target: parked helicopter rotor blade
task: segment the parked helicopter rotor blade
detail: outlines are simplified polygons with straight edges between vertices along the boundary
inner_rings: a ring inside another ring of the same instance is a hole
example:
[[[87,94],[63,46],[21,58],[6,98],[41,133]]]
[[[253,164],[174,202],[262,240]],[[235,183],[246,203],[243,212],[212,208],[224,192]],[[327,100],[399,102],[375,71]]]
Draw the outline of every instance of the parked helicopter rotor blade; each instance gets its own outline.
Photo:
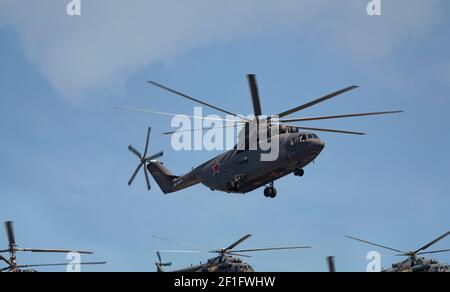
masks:
[[[355,89],[360,87],[359,86],[353,85],[332,93],[324,96],[302,105],[286,111],[281,113],[277,115],[280,119],[284,117],[303,110],[330,99]]]
[[[349,131],[333,129],[320,128],[304,127],[291,125],[287,125],[287,126],[296,128],[300,130],[314,131],[325,132],[337,133],[341,134],[358,135],[366,135],[366,133],[360,132]]]
[[[9,249],[12,251],[16,246],[15,236],[13,222],[11,221],[7,221],[6,223],[5,221],[5,225],[8,241],[9,245]]]
[[[243,250],[233,250],[233,252],[241,253],[241,252],[245,253],[250,252],[271,251],[284,250],[288,250],[305,249],[309,249],[312,247],[308,246],[299,246],[295,247],[288,247],[270,248],[251,249]]]
[[[140,160],[141,160],[143,156],[142,155],[138,150],[131,145],[130,144],[128,148],[129,150],[129,151],[136,155]]]
[[[1,255],[0,256],[0,260],[6,263],[6,264],[11,265],[11,263],[5,258]]]
[[[149,143],[151,132],[151,127],[149,127],[148,130],[146,140],[145,148],[144,152],[143,157],[146,157],[148,150]]]
[[[94,252],[88,251],[79,251],[75,250],[57,249],[44,249],[26,248],[19,248],[15,250],[21,252],[45,253],[69,253],[73,252],[75,253],[92,255],[93,253]]]
[[[386,111],[384,112],[379,112],[363,113],[351,114],[335,115],[329,116],[309,117],[305,118],[289,119],[285,119],[279,120],[279,122],[284,123],[297,122],[314,121],[318,120],[339,119],[344,118],[361,117],[368,116],[385,115],[402,113],[405,111]]]
[[[74,264],[67,263],[57,263],[53,264],[42,264],[24,265],[20,265],[15,268],[21,269],[24,268],[43,267],[62,266],[67,266],[72,265]],[[105,262],[81,262],[83,263],[75,264],[76,265],[103,265],[107,263]]]
[[[432,254],[434,254],[441,253],[450,252],[450,249],[447,249],[443,250],[430,251],[424,252],[420,252],[416,255]]]
[[[255,117],[257,118],[262,115],[261,105],[259,95],[258,88],[256,80],[256,76],[254,74],[250,74],[248,75],[247,76],[249,85],[252,99],[252,101],[254,112]]]
[[[248,234],[246,235],[228,247],[229,248],[224,249],[224,251],[229,252],[227,251],[231,251],[236,247],[246,240],[247,240],[253,235]]]
[[[450,235],[450,231],[441,236],[429,243],[419,249],[414,252],[414,254],[420,253],[419,252],[427,249],[433,245],[440,241],[449,235]]]
[[[158,260],[161,265],[162,261],[161,255],[159,251],[156,252],[158,259]]]
[[[375,246],[389,250],[396,252],[401,253],[404,255],[406,255],[409,253],[402,251],[396,249],[381,245],[364,240],[349,236],[346,236],[347,238],[364,243]]]
[[[226,114],[234,116],[238,118],[239,119],[247,120],[248,122],[252,122],[251,121],[236,114],[225,110],[215,106],[202,101],[193,97],[192,97],[180,92],[158,83],[153,81],[148,81],[148,83],[167,91],[185,98],[195,102]]]
[[[173,116],[171,117],[179,116],[183,116],[194,119],[203,120],[214,121],[231,122],[241,123],[245,122],[241,119],[231,120],[232,119],[217,118],[209,117],[197,116],[182,114],[171,113],[165,112],[155,111],[144,109],[120,106],[115,106],[115,109],[120,110],[128,111],[137,112],[149,113],[154,114],[166,116]]]
[[[178,245],[201,250],[208,252],[211,249],[204,247],[187,243],[180,242],[176,241],[166,238],[156,235],[151,235],[151,237],[157,239],[173,243]]]

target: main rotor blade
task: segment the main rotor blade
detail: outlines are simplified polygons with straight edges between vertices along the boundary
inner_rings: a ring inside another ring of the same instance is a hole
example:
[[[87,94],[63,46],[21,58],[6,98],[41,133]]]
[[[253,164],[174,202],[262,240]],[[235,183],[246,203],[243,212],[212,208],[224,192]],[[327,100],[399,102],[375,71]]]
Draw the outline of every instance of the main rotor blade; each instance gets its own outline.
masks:
[[[450,249],[447,249],[443,250],[430,251],[426,252],[420,252],[416,255],[432,254],[442,253],[446,252],[450,252]]]
[[[0,260],[4,261],[6,264],[11,265],[11,263],[5,258],[1,255],[0,256]]]
[[[414,252],[414,254],[416,254],[423,250],[425,250],[429,248],[430,247],[443,239],[449,235],[450,235],[450,231],[441,236],[424,246]]]
[[[133,182],[136,176],[144,164],[145,163],[140,163],[137,167],[132,176],[128,182],[128,184],[130,187]]]
[[[248,252],[252,252],[269,251],[286,250],[306,249],[310,249],[312,247],[308,246],[299,246],[297,247],[289,247],[271,248],[264,248],[256,249],[238,250],[234,250],[233,252],[241,253],[241,252],[245,253]]]
[[[218,127],[214,127],[202,128],[186,130],[179,130],[167,132],[163,132],[162,134],[165,135],[171,135],[176,133],[187,132],[194,132],[203,131],[207,131],[215,129],[221,129],[234,127],[243,126],[238,124],[234,124],[232,125],[222,126]]]
[[[194,119],[205,120],[214,121],[235,122],[245,122],[241,120],[243,119],[242,118],[238,120],[234,120],[219,118],[204,117],[200,116],[195,116],[183,114],[179,114],[163,112],[149,110],[145,109],[141,109],[129,107],[120,106],[116,106],[114,107],[118,110],[123,110],[137,112],[149,113],[154,114],[168,116],[185,116]]]
[[[247,234],[249,235],[246,235],[231,245],[227,248],[226,247],[225,251],[230,251],[232,250],[237,246],[246,240],[247,240],[253,235]]]
[[[80,251],[74,250],[56,249],[43,249],[25,248],[20,248],[15,250],[22,252],[44,253],[72,253],[87,254],[91,255],[94,253],[90,251]]]
[[[165,253],[204,253],[204,251],[199,251],[183,250],[159,250],[160,252]]]
[[[144,171],[147,187],[148,191],[152,190],[151,189],[150,178],[149,180],[148,170],[145,165],[144,167]]]
[[[354,85],[343,89],[327,95],[312,101],[297,107],[281,113],[277,115],[280,119],[284,117],[303,110],[330,99],[347,92],[355,89],[359,87],[359,86]]]
[[[247,258],[251,258],[251,256],[237,253],[233,252],[229,252],[226,254],[233,256],[243,257]]]
[[[162,260],[161,255],[159,251],[156,252],[159,262],[160,263],[162,263]]]
[[[148,132],[147,134],[145,148],[144,152],[143,157],[146,157],[148,149],[149,143],[151,132],[151,127],[148,128]]]
[[[301,130],[315,131],[328,132],[343,134],[360,135],[366,135],[366,133],[349,131],[339,130],[334,129],[316,128],[307,127],[293,126],[289,125],[289,127],[294,127]]]
[[[129,150],[129,151],[136,155],[139,159],[142,159],[142,156],[140,152],[135,148],[131,145],[130,144],[128,148]]]
[[[42,264],[24,265],[20,265],[16,267],[19,268],[27,268],[40,267],[44,267],[61,266],[65,266],[74,265],[74,264],[68,263],[57,263],[53,264]],[[80,265],[103,265],[107,263],[105,262],[84,262],[78,264]],[[75,265],[79,265],[77,264],[75,264]]]
[[[409,253],[402,251],[388,247],[374,243],[364,240],[349,236],[346,236],[347,238],[358,241],[371,245],[375,246],[389,250],[394,251],[400,253],[402,253],[404,255]]]
[[[284,123],[296,122],[313,121],[319,120],[336,119],[344,118],[359,117],[367,116],[384,115],[402,113],[405,111],[386,111],[384,112],[375,112],[367,113],[349,114],[337,115],[329,116],[311,117],[307,118],[289,119],[279,120],[279,122]]]
[[[11,249],[15,247],[16,245],[14,229],[13,222],[11,221],[7,221],[6,223],[5,221],[5,226],[7,234],[9,244],[9,248]]]
[[[250,74],[246,77],[248,77],[248,80],[251,94],[253,107],[254,111],[254,114],[256,118],[262,115],[262,113],[259,95],[256,79],[256,77],[254,74]]]
[[[184,243],[176,241],[159,236],[155,235],[151,235],[151,237],[157,239],[173,243],[178,245],[187,247],[191,248],[198,249],[205,251],[209,251],[211,249],[204,247],[187,243]]]
[[[180,92],[165,86],[156,82],[152,81],[148,81],[148,83],[158,87],[164,90],[168,91],[172,93],[188,99],[195,102],[200,104],[211,108],[224,113],[237,117],[237,118],[246,120],[250,122],[250,120],[244,118],[239,116],[240,115],[235,114],[220,108],[197,99]]]
[[[162,150],[161,152],[159,152],[156,154],[146,158],[145,161],[149,162],[158,158],[162,157],[164,153],[163,152]]]

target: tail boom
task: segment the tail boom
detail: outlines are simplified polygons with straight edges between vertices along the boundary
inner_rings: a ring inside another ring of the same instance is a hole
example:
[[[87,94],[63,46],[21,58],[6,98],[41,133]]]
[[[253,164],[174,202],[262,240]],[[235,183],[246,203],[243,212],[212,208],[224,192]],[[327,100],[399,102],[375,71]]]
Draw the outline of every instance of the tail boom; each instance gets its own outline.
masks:
[[[172,174],[164,165],[164,164],[158,161],[151,161],[147,166],[147,168],[157,183],[164,194],[167,194],[179,191],[190,187],[200,183],[194,171],[188,173],[182,176],[177,176]]]

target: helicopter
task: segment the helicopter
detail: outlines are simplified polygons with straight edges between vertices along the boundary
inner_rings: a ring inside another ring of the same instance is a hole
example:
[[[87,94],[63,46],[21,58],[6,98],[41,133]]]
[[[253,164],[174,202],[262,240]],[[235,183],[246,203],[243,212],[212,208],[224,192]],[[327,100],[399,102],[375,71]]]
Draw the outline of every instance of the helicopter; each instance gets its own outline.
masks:
[[[181,176],[172,174],[158,159],[164,155],[162,151],[154,155],[147,156],[151,131],[151,127],[148,128],[145,149],[142,155],[134,146],[129,145],[128,149],[139,159],[139,164],[128,182],[129,187],[143,166],[148,190],[151,190],[149,174],[151,174],[164,194],[170,194],[202,183],[211,190],[237,194],[246,194],[264,186],[264,196],[268,198],[276,198],[277,190],[274,186],[275,181],[290,174],[301,177],[305,174],[304,168],[315,160],[325,147],[325,143],[317,134],[307,131],[327,132],[352,135],[365,135],[365,133],[332,129],[306,127],[294,125],[291,123],[368,116],[385,115],[402,113],[404,111],[388,111],[313,117],[308,117],[286,119],[286,117],[353,90],[360,86],[353,85],[329,94],[299,106],[269,117],[263,115],[256,78],[254,74],[247,75],[254,111],[254,118],[247,118],[210,104],[153,81],[147,81],[152,85],[201,105],[205,106],[234,117],[237,125],[244,126],[239,135],[239,143],[232,149],[202,164]],[[270,143],[273,139],[278,140],[278,154],[274,160],[266,161],[260,158],[268,151],[261,146],[261,142]],[[166,113],[116,106],[117,109],[148,112],[158,114],[171,115],[170,113]],[[163,133],[169,136],[178,132],[176,131]],[[207,128],[189,130],[193,131],[200,131],[207,130]],[[201,117],[191,116],[191,118],[203,118]]]
[[[89,254],[93,254],[93,252],[87,251],[66,250],[60,249],[46,249],[24,248],[19,248],[15,240],[15,235],[13,223],[12,221],[5,222],[5,227],[8,240],[8,249],[0,250],[0,261],[3,261],[7,266],[3,268],[0,267],[0,272],[26,272],[36,272],[38,271],[32,268],[42,267],[67,266],[71,263],[42,264],[23,265],[17,263],[17,253],[20,252],[45,253],[68,253]],[[86,262],[82,263],[78,263],[75,265],[99,265],[106,264],[106,262]],[[9,253],[9,258],[3,256],[4,253]]]
[[[374,243],[361,239],[349,236],[346,237],[353,240],[361,242],[395,252],[400,253],[395,256],[402,256],[407,257],[404,261],[392,264],[392,267],[388,269],[382,270],[382,272],[450,272],[450,265],[441,263],[440,264],[437,260],[420,257],[420,255],[433,254],[448,252],[450,252],[450,249],[439,250],[431,251],[424,251],[429,248],[449,235],[450,235],[450,232],[448,232],[434,240],[420,248],[414,251],[407,252],[385,246]]]
[[[251,272],[255,272],[252,266],[242,260],[242,258],[250,258],[250,256],[245,253],[284,250],[310,249],[310,246],[279,247],[271,248],[245,249],[239,250],[234,249],[240,244],[249,239],[252,235],[248,234],[226,248],[211,250],[203,247],[181,243],[157,236],[152,236],[152,237],[163,240],[197,249],[198,250],[166,250],[156,251],[159,262],[155,263],[158,272],[165,272],[164,267],[168,267],[172,265],[172,263],[163,263],[161,256],[161,252],[186,253],[203,253],[217,254],[217,256],[208,260],[207,262],[171,272],[179,273],[200,272],[238,272],[242,273]]]

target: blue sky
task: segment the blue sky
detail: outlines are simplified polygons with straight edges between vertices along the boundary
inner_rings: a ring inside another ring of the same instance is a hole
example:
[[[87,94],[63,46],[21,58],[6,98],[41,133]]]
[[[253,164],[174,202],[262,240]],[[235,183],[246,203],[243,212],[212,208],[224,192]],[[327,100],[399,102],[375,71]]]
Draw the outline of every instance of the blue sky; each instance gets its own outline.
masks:
[[[108,265],[93,270],[118,271],[153,271],[156,258],[152,250],[181,248],[150,238],[154,234],[213,248],[224,247],[249,232],[255,236],[241,246],[250,248],[277,245],[313,245],[313,250],[260,254],[249,260],[257,271],[326,271],[325,256],[336,255],[338,270],[364,272],[367,262],[361,257],[373,249],[343,238],[349,234],[405,250],[417,248],[449,230],[450,183],[448,146],[450,93],[450,22],[444,13],[450,6],[446,1],[382,1],[382,17],[367,17],[364,1],[348,1],[344,4],[331,1],[287,1],[282,5],[274,1],[243,1],[239,6],[226,1],[219,4],[198,0],[181,7],[174,1],[134,1],[130,4],[119,1],[84,1],[80,18],[66,16],[64,1],[29,1],[30,8],[16,1],[1,0],[0,9],[0,221],[16,220],[17,241],[24,246],[57,248],[62,247],[93,249],[97,255],[83,260],[108,260]],[[212,192],[200,185],[165,197],[153,181],[154,190],[146,192],[143,176],[139,176],[131,189],[126,184],[137,162],[127,149],[129,143],[142,149],[147,125],[153,127],[151,151],[165,150],[164,163],[178,175],[219,153],[213,152],[176,152],[171,150],[170,138],[158,134],[170,129],[170,118],[113,110],[118,104],[164,111],[192,114],[193,104],[146,85],[145,80],[155,80],[233,111],[248,114],[252,109],[245,76],[249,72],[258,76],[263,111],[268,114],[279,112],[354,83],[362,88],[301,113],[307,116],[398,109],[405,109],[405,114],[393,117],[367,118],[312,123],[307,125],[366,131],[370,135],[359,137],[320,133],[327,144],[316,163],[307,167],[304,178],[289,176],[277,182],[279,194],[276,200],[267,200],[260,189],[243,197]],[[178,268],[207,259],[209,255],[180,255],[166,254],[165,258]],[[28,262],[65,261],[64,256],[21,255],[21,260]],[[444,240],[435,248],[448,248],[449,240]],[[450,262],[449,254],[439,256],[440,260]],[[388,257],[382,263],[387,267],[394,259]],[[0,239],[4,246],[7,239],[1,234]]]

